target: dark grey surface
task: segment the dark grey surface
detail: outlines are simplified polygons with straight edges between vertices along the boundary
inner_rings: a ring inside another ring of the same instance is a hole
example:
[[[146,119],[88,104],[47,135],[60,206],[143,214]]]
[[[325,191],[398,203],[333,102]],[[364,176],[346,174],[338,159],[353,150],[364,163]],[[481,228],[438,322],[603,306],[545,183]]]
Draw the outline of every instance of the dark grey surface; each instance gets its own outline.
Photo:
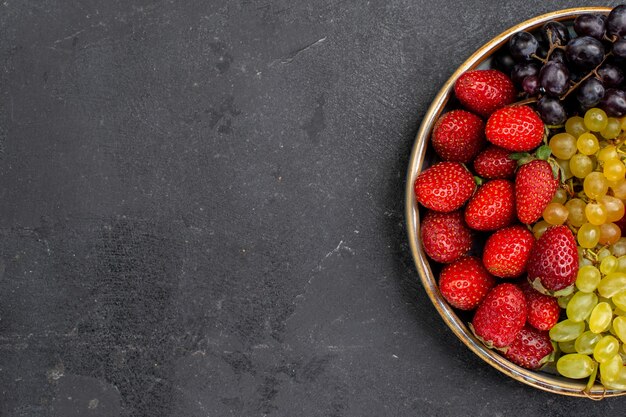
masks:
[[[0,4],[0,283],[0,416],[488,416],[537,415],[547,416],[623,414],[625,399],[596,402],[550,395],[504,377],[473,355],[445,327],[419,285],[406,242],[403,212],[403,186],[409,151],[421,116],[441,85],[455,68],[486,40],[525,18],[571,5],[566,1],[465,2],[454,6],[448,1],[159,1],[8,1]]]

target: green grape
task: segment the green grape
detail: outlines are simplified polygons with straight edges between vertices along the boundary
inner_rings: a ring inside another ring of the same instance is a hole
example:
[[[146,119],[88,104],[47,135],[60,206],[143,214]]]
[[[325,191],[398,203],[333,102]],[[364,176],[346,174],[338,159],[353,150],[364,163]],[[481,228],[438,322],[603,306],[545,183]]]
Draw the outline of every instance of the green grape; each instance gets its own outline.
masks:
[[[617,242],[621,235],[621,229],[614,223],[605,223],[600,226],[600,234],[599,243],[603,245],[611,245]]]
[[[588,318],[598,301],[597,297],[594,293],[576,292],[569,302],[566,308],[566,314],[569,320],[576,322],[582,322]]]
[[[626,317],[619,315],[613,319],[612,327],[614,331],[616,336],[624,343],[626,343]]]
[[[611,306],[605,302],[599,302],[593,309],[589,318],[589,328],[592,332],[597,333],[601,333],[607,330],[611,324],[612,316],[613,314]]]
[[[615,159],[619,159],[619,155],[616,147],[612,145],[609,145],[599,150],[597,157],[598,161],[603,162],[603,163],[609,160]]]
[[[575,283],[576,287],[582,292],[591,293],[596,289],[601,279],[601,275],[599,270],[595,266],[587,265],[582,267],[578,269],[577,277]]]
[[[594,348],[593,355],[594,359],[598,362],[601,363],[605,362],[609,360],[614,356],[618,354],[620,345],[619,341],[614,337],[610,335],[606,335],[600,339]]]
[[[585,213],[586,217],[590,223],[598,226],[603,224],[606,222],[607,218],[606,208],[602,205],[598,203],[588,203],[585,208]]]
[[[575,227],[579,227],[583,225],[587,220],[585,215],[585,211],[586,203],[581,199],[577,198],[573,198],[565,203],[565,206],[568,210],[568,223]]]
[[[568,341],[575,340],[585,329],[585,322],[575,322],[571,320],[567,319],[560,322],[555,325],[549,330],[549,334],[551,339],[556,342]]]
[[[597,260],[601,262],[604,259],[609,256],[611,256],[611,251],[607,248],[601,248],[597,253]]]
[[[594,333],[590,331],[586,331],[576,338],[575,343],[575,348],[578,353],[585,354],[592,354],[595,346],[602,337],[602,335]]]
[[[557,302],[561,309],[566,309],[567,305],[573,296],[573,293],[570,293],[569,295],[563,296],[557,298]]]
[[[569,159],[576,153],[577,149],[577,141],[575,137],[570,134],[566,133],[560,133],[555,135],[551,138],[549,142],[549,146],[551,150],[553,155],[557,158],[565,160]]]
[[[598,226],[590,223],[584,223],[579,229],[577,233],[577,239],[579,244],[584,248],[590,249],[595,247],[598,244],[600,236],[600,230]]]
[[[623,201],[618,198],[608,195],[604,195],[597,201],[605,207],[607,215],[607,222],[615,222],[621,219],[624,215],[625,211],[625,207]]]
[[[539,239],[551,225],[544,220],[541,220],[533,225],[532,230],[533,234],[536,239]]]
[[[596,364],[589,356],[576,353],[567,354],[559,358],[557,362],[557,371],[563,376],[574,379],[580,379],[589,377],[593,373],[596,368]]]
[[[557,203],[564,204],[566,203],[568,199],[568,195],[566,190],[562,188],[558,188],[555,193],[551,201],[551,203]]]
[[[559,203],[549,203],[545,208],[542,215],[545,221],[551,225],[560,225],[564,223],[567,219],[569,212],[567,208],[563,204]]]
[[[586,128],[593,132],[599,132],[606,128],[608,122],[608,118],[605,112],[598,108],[591,108],[585,113],[584,118],[584,123]]]
[[[598,295],[598,302],[601,303],[601,302],[606,303],[609,305],[612,310],[614,310],[616,307],[612,301],[612,299],[610,298],[604,297],[600,295]]]
[[[626,198],[626,180],[621,180],[623,181],[611,182],[610,183],[610,187],[612,191],[613,196],[621,200],[625,200]]]
[[[599,143],[597,137],[593,133],[587,132],[579,136],[576,143],[577,148],[579,152],[585,155],[592,155],[596,153],[599,149]],[[573,156],[573,154],[569,157]]]
[[[619,371],[617,378],[613,381],[607,380],[601,376],[601,381],[605,388],[609,389],[618,390],[626,390],[626,367],[622,366]]]
[[[626,273],[626,256],[621,256],[617,258],[618,260],[618,265],[616,271],[617,272],[622,272]]]
[[[560,174],[562,177],[561,179],[564,181],[569,179],[573,177],[573,175],[570,168],[569,160],[565,160],[557,158],[555,158],[555,160],[558,165],[560,170]]]
[[[617,292],[611,299],[615,305],[617,307],[621,309],[622,310],[626,310],[626,289],[624,289],[624,290]]]
[[[617,272],[613,272],[608,274],[602,279],[598,285],[598,293],[603,297],[610,298],[622,291],[626,288],[626,273]]]
[[[626,255],[626,239],[625,237],[621,237],[617,242],[610,246],[611,253],[615,256],[619,257],[622,256]]]
[[[573,175],[578,178],[584,178],[591,173],[594,167],[593,162],[588,156],[581,154],[576,154],[570,159],[569,164],[570,170]]]
[[[575,345],[575,341],[567,341],[563,342],[558,342],[558,346],[561,352],[566,353],[576,353]]]
[[[612,159],[605,162],[603,168],[603,173],[607,180],[615,182],[622,180],[625,176],[626,172],[626,167],[622,161],[617,159]]]
[[[616,354],[604,362],[600,362],[600,370],[601,378],[609,382],[613,382],[618,378],[620,370],[623,366],[622,357],[618,354]]]
[[[602,260],[600,264],[600,272],[605,275],[615,271],[617,268],[617,264],[618,262],[616,257],[612,255],[610,255],[602,259]]]
[[[583,133],[587,131],[583,118],[579,116],[574,116],[566,120],[565,126],[565,131],[569,134],[576,138]]]
[[[615,118],[609,117],[608,119],[607,126],[600,132],[602,136],[606,139],[613,139],[617,137],[621,132],[621,124],[619,120]]]
[[[608,189],[608,182],[606,178],[602,173],[598,172],[592,172],[584,178],[583,184],[583,188],[585,193],[589,198],[593,199],[597,199],[603,196],[607,193]]]

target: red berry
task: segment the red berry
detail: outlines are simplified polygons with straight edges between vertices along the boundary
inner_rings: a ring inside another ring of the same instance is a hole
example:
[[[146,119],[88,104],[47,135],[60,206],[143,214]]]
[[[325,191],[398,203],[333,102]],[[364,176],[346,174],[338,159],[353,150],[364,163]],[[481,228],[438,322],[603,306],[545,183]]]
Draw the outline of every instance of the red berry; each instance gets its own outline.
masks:
[[[473,176],[464,166],[457,162],[441,162],[432,166],[419,174],[414,183],[414,188],[416,200],[427,208],[442,212],[450,212],[458,209],[471,197],[476,187]]]
[[[502,179],[496,179],[488,182],[481,186],[476,193],[470,200],[465,210],[465,219],[468,226],[473,229],[483,231],[488,231],[500,229],[511,224],[515,217],[514,185],[509,181]]]
[[[561,310],[555,297],[542,294],[536,290],[527,282],[523,282],[520,286],[526,298],[527,304],[527,323],[538,330],[546,331],[549,330],[558,322]]]
[[[471,161],[478,153],[485,143],[484,134],[484,123],[481,118],[471,113],[464,110],[452,110],[439,118],[434,127],[431,142],[435,151],[443,160],[467,163]]]
[[[445,263],[449,263],[454,261],[467,254],[471,248],[473,233],[465,224],[462,213],[459,211],[448,213],[441,213],[432,211],[428,211],[421,223],[421,240],[425,251],[428,256],[436,262]]]
[[[492,145],[491,145],[477,155],[473,163],[474,169],[479,176],[486,179],[497,179],[501,178],[506,179],[513,177],[517,165],[516,161],[509,158],[511,152],[505,149]]]
[[[500,348],[508,346],[512,344],[517,334],[523,327],[526,321],[526,301],[522,292],[518,287],[510,283],[504,283],[498,285],[491,290],[483,301],[479,306],[472,321],[473,332],[484,342],[487,347],[493,347]]]
[[[512,344],[505,351],[504,356],[512,362],[527,369],[535,370],[541,368],[549,359],[554,350],[548,332],[537,330],[527,325],[517,334]]]
[[[528,106],[513,106],[511,107],[505,107],[494,112],[488,119],[485,132],[487,140],[493,144],[511,151],[518,152],[530,151],[540,145],[542,141],[544,133],[544,125],[542,121],[535,111]]]
[[[515,99],[517,94],[513,83],[508,76],[498,70],[490,69],[488,70],[474,70],[466,72],[459,77],[454,86],[455,95],[464,107],[476,113],[486,117],[498,109],[512,103]]]
[[[569,289],[575,282],[578,270],[579,262],[576,242],[572,233],[568,227],[563,225],[549,227],[536,242],[531,250],[528,262],[528,280],[533,283],[533,287],[548,293]],[[541,284],[542,288],[537,285]]]
[[[487,239],[483,253],[483,262],[487,270],[494,275],[503,278],[510,278],[517,277],[525,272],[530,251],[535,240],[533,235],[525,226],[515,225],[497,231]]]
[[[534,160],[521,166],[516,175],[515,182],[515,195],[517,216],[521,223],[530,224],[536,222],[542,215],[543,211],[552,199],[560,183],[554,177],[550,164],[542,160]]]
[[[453,263],[445,266],[440,273],[439,286],[441,294],[448,302],[452,306],[462,310],[472,310],[477,307],[487,294],[490,289],[495,285],[495,278],[489,274],[478,258],[472,257],[463,257]]]

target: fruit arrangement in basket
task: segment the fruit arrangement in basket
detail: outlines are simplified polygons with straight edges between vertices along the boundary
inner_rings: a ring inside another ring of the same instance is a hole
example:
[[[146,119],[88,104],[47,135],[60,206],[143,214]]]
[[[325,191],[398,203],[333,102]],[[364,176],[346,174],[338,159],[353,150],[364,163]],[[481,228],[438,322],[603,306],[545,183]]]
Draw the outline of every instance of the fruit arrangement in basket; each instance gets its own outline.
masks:
[[[620,5],[607,14],[580,14],[571,28],[555,20],[545,24],[536,33],[516,32],[492,60],[492,69],[466,71],[456,81],[451,109],[440,116],[433,128],[429,144],[439,159],[417,176],[413,185],[416,201],[424,207],[420,233],[423,249],[430,259],[442,265],[438,280],[439,292],[454,309],[473,312],[469,326],[479,340],[519,366],[535,370],[551,363],[562,377],[588,381],[589,388],[597,381],[610,390],[626,390],[626,163],[626,5]]]

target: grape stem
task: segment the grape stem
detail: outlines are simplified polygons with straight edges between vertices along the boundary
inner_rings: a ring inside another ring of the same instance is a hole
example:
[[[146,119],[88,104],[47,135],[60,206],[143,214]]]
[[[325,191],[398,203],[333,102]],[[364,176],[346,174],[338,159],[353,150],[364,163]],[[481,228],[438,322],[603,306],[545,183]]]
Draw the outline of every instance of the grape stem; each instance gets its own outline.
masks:
[[[604,63],[608,57],[613,54],[609,51],[604,57],[602,61],[592,70],[580,80],[572,85],[569,89],[564,95],[559,98],[561,101],[566,99],[565,98],[579,87],[582,83],[588,79],[593,75],[594,75],[598,76],[597,71]]]

